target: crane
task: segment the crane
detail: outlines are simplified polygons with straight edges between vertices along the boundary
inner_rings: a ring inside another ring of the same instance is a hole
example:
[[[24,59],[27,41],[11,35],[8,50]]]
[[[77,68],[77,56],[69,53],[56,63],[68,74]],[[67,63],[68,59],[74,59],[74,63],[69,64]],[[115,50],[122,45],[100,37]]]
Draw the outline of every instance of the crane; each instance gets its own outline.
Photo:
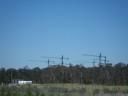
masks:
[[[61,59],[60,57],[62,63],[61,63],[63,67],[63,62],[64,64],[63,59],[67,59],[68,60],[70,58],[66,58],[62,55]]]
[[[61,57],[53,57],[41,56],[41,58],[49,58],[60,59],[61,60],[61,64],[63,67],[64,61],[62,60],[67,59],[68,60],[70,58],[66,58],[62,55]]]
[[[100,52],[100,55],[99,56],[97,55],[92,55],[86,54],[82,54],[83,56],[87,56],[98,57],[99,59],[99,65],[101,65],[102,57],[104,58],[104,62],[106,65],[106,56],[102,56]]]

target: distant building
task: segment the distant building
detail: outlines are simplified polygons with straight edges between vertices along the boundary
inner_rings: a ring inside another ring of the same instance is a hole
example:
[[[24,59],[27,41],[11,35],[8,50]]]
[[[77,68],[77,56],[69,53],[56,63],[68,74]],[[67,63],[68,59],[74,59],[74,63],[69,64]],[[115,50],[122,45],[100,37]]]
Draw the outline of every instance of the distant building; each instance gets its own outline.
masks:
[[[17,84],[21,85],[26,84],[32,84],[32,81],[27,81],[19,79],[13,79],[11,82],[11,84]]]

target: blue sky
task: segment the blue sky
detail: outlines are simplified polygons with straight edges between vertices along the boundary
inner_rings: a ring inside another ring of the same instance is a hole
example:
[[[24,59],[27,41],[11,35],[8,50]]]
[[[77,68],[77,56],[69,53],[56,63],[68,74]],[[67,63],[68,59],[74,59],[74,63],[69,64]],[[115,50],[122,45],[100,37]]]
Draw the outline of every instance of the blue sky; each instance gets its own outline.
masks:
[[[29,66],[31,68],[38,67],[43,68],[47,66],[47,62],[31,62],[27,60],[31,60],[29,59],[46,61],[46,58],[39,58],[42,56],[46,56],[61,57],[62,53],[66,57],[71,58],[68,60],[64,60],[65,63],[71,63],[75,64],[74,60],[75,61],[82,61],[89,62],[93,61],[94,57],[81,56],[82,53],[89,54],[98,55],[102,52],[102,55],[106,56],[109,61],[114,64],[121,62],[128,63],[128,15],[128,0],[1,0],[0,3],[0,67],[11,68],[21,68],[25,66]],[[50,59],[58,63],[60,63],[60,60]],[[92,66],[92,64],[84,64],[84,66]]]

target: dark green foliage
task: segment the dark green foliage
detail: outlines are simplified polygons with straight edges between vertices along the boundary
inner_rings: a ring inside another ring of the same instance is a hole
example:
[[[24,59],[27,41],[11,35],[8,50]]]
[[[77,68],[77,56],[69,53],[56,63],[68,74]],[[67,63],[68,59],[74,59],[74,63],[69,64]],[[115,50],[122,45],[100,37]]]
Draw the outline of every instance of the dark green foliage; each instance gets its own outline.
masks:
[[[123,63],[119,63],[114,66],[115,67],[109,66],[102,67],[104,66],[85,68],[85,67],[80,65],[72,66],[66,67],[68,66],[55,65],[47,68],[41,69],[38,67],[31,69],[26,66],[26,67],[18,69],[18,70],[11,68],[6,70],[5,68],[1,68],[0,71],[0,80],[1,84],[7,84],[11,83],[11,79],[16,78],[14,79],[32,80],[33,83],[67,83],[71,83],[90,84],[95,84],[112,85],[128,85],[128,65],[127,65]],[[37,94],[36,96],[38,95],[38,92],[35,93]],[[3,94],[2,92],[1,94]]]
[[[46,94],[42,92],[41,96],[48,96]]]
[[[20,86],[22,87],[18,86],[0,86],[0,96],[49,96],[47,95],[42,91],[41,93],[40,90],[41,89],[39,89],[34,86]],[[38,94],[37,92],[38,90]]]
[[[30,87],[28,89],[27,87],[26,95],[24,96],[33,96],[33,93]]]
[[[1,91],[0,96],[5,96],[6,91],[4,86],[3,85],[0,89],[1,89],[0,91],[0,93]]]
[[[6,96],[12,96],[12,93],[10,89],[8,89],[7,92]]]

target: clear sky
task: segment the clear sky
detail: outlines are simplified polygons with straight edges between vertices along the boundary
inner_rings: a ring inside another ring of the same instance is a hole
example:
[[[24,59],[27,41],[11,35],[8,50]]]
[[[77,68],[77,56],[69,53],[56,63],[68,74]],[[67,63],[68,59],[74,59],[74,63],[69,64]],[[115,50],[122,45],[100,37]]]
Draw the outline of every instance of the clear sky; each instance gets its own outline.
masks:
[[[128,63],[128,0],[0,0],[0,67],[11,68],[23,68],[24,66],[28,66],[31,68],[38,67],[43,68],[47,66],[47,62],[31,62],[27,60],[31,60],[29,59],[46,61],[46,58],[39,58],[43,56],[61,57],[63,53],[65,57],[71,58],[68,60],[64,60],[65,63],[71,63],[75,64],[74,60],[75,61],[82,61],[89,62],[93,61],[94,57],[83,56],[80,54],[87,54],[98,55],[102,52],[102,55],[106,56],[109,61],[114,64],[121,62]],[[60,60],[54,59],[50,59],[58,63],[60,63]],[[92,64],[84,64],[84,66],[92,66]]]

